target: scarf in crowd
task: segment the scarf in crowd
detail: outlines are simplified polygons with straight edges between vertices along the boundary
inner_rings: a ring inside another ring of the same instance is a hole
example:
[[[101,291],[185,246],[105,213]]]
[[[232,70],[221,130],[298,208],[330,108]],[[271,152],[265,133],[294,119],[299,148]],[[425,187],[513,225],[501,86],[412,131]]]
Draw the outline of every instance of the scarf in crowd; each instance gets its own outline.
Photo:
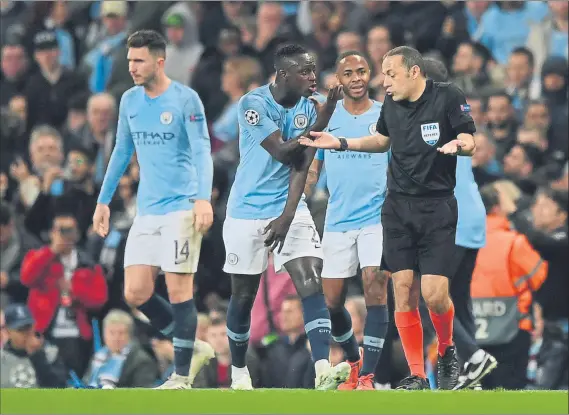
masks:
[[[127,345],[119,354],[113,354],[106,346],[96,352],[93,358],[90,378],[88,384],[91,387],[101,387],[105,385],[116,385],[120,378],[124,364],[131,350],[131,346]]]

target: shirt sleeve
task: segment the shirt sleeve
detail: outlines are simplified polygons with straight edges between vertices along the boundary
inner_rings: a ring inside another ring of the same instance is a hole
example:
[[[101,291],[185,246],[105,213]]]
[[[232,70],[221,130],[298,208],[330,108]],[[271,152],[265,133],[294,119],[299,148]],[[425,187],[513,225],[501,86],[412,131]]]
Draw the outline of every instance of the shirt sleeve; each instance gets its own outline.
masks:
[[[474,122],[470,114],[470,107],[467,103],[463,92],[459,88],[452,84],[449,84],[447,92],[447,110],[446,110],[449,121],[456,135],[463,133],[474,134],[476,130]]]
[[[318,160],[324,160],[324,149],[318,149],[315,155],[315,159]]]
[[[128,123],[128,119],[126,107],[127,96],[123,95],[120,103],[115,145],[107,168],[98,199],[98,203],[104,204],[108,205],[111,201],[121,178],[130,162],[134,151],[134,144]]]
[[[239,101],[238,112],[238,121],[241,134],[246,133],[250,136],[252,140],[259,144],[263,141],[270,135],[279,129],[279,127],[271,117],[264,102],[258,96],[245,96]]]
[[[210,201],[211,197],[213,181],[213,161],[211,155],[211,144],[203,104],[197,93],[193,92],[184,107],[185,126],[189,142],[192,160],[195,165],[197,173],[197,182],[198,182],[196,199]]]
[[[388,103],[391,99],[388,95],[386,95],[385,100],[381,108],[380,115],[376,125],[376,132],[384,136],[389,137],[389,134],[385,117],[386,117],[386,115]]]

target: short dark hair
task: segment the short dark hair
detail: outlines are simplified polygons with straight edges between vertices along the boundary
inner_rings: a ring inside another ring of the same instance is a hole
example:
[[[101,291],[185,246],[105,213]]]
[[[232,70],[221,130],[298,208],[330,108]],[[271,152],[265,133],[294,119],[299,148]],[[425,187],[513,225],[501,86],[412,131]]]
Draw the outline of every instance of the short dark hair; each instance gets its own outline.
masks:
[[[425,71],[425,75],[431,79],[436,82],[447,82],[449,75],[448,70],[446,66],[442,61],[435,59],[429,58],[424,59]]]
[[[166,46],[166,42],[163,36],[159,33],[153,30],[140,30],[133,33],[128,37],[127,44],[127,48],[140,48],[147,47],[151,53],[155,54],[159,54],[165,56]]]
[[[351,51],[346,51],[340,54],[337,59],[336,61],[336,65],[338,65],[342,59],[343,59],[350,56],[358,56],[363,58],[368,64],[369,66],[369,61],[365,55],[361,52],[354,50],[349,50]]]
[[[277,48],[274,56],[275,68],[276,70],[282,69],[284,61],[295,57],[309,52],[302,46],[298,44],[284,44]]]
[[[521,143],[517,142],[514,146],[520,147],[524,152],[526,160],[531,163],[534,169],[542,165],[543,157],[543,153],[538,147],[533,144],[529,143]]]
[[[528,61],[529,66],[533,68],[535,60],[533,53],[527,48],[523,46],[519,46],[521,47],[517,47],[512,50],[511,55],[518,54],[525,55]]]
[[[12,218],[12,212],[10,208],[7,204],[3,203],[0,203],[0,224],[1,226],[5,226],[9,224],[11,222]]]
[[[420,52],[412,47],[406,46],[399,46],[392,49],[385,54],[383,60],[387,57],[398,56],[402,56],[402,61],[407,70],[410,70],[414,66],[418,66],[422,74],[425,75],[425,66],[424,59]]]
[[[481,198],[485,208],[487,214],[489,214],[494,207],[499,206],[500,202],[499,195],[498,191],[494,184],[491,183],[483,186],[480,191]]]
[[[509,94],[504,90],[493,90],[495,91],[491,91],[488,95],[488,99],[492,98],[493,97],[502,97],[506,98],[509,102],[511,104],[513,104],[513,99],[511,95]]]
[[[566,212],[568,211],[569,197],[567,190],[560,190],[554,189],[550,187],[544,187],[539,189],[539,193],[541,193],[556,203],[561,211]]]

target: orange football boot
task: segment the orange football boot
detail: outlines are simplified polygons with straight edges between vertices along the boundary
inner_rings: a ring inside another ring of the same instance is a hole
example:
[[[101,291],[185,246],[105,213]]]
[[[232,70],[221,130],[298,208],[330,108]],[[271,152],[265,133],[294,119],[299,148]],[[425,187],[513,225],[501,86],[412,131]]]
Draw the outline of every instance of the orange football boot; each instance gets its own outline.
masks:
[[[374,380],[374,374],[370,374],[359,377],[358,382],[356,389],[357,390],[375,390],[374,383],[373,378]]]
[[[348,362],[351,367],[351,371],[349,377],[343,383],[338,386],[338,390],[354,390],[358,387],[359,373],[363,364],[363,348],[359,348],[360,359],[355,362]]]

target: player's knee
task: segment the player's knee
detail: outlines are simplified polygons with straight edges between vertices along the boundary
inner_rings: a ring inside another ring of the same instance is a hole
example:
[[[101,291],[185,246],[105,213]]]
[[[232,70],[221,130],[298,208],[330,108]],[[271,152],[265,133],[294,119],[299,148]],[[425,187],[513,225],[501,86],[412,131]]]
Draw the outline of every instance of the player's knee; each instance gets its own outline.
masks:
[[[124,295],[125,300],[128,305],[132,307],[138,307],[143,304],[147,302],[150,298],[152,296],[153,292],[151,288],[141,287],[125,286]]]
[[[413,280],[402,279],[398,278],[393,279],[394,292],[395,306],[397,311],[408,311],[414,308],[414,305],[412,299],[413,284]]]
[[[378,267],[365,267],[362,271],[362,277],[364,292],[364,296],[368,305],[383,305],[387,303],[387,295],[388,275]]]
[[[253,304],[255,300],[259,284],[260,277],[254,276],[232,276],[232,300],[237,302],[240,308],[252,308]]]
[[[446,277],[424,276],[421,283],[421,292],[427,306],[430,310],[436,313],[443,313],[447,310],[450,301],[448,280]]]
[[[321,294],[322,292],[321,279],[315,274],[308,277],[303,280],[303,284],[295,284],[297,291],[298,295],[303,299],[316,294]]]
[[[343,307],[344,303],[344,299],[342,295],[340,293],[339,295],[335,295],[325,294],[325,299],[327,307],[332,313],[338,311]]]

